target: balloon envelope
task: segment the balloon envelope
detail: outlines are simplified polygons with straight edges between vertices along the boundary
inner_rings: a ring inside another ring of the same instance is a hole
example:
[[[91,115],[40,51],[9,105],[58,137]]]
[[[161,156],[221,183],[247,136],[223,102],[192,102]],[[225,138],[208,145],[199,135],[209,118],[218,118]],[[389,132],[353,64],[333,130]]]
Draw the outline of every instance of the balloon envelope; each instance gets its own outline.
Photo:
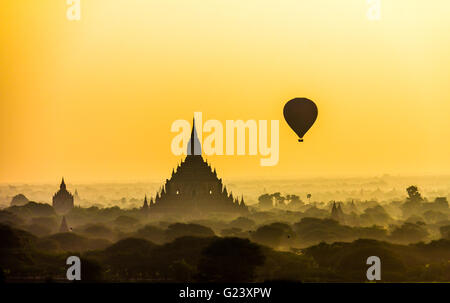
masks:
[[[296,98],[289,101],[285,104],[283,112],[285,120],[288,124],[300,138],[299,141],[302,142],[303,140],[302,138],[315,122],[318,114],[318,110],[316,104],[312,101],[306,98]]]

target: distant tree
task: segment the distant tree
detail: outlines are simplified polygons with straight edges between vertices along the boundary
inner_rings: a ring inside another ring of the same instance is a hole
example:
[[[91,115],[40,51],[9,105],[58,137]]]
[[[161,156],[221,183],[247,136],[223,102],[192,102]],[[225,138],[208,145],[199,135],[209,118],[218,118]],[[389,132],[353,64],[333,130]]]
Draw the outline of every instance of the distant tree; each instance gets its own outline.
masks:
[[[192,237],[188,236],[175,239],[175,240],[162,246],[154,251],[151,259],[147,262],[153,262],[157,267],[157,271],[160,275],[162,277],[167,280],[175,280],[179,281],[180,277],[176,276],[181,273],[174,272],[174,267],[182,266],[182,264],[174,265],[179,262],[189,264],[189,267],[197,268],[203,250],[216,240],[218,238],[204,237]]]
[[[23,223],[23,219],[17,215],[13,213],[8,211],[0,210],[0,224],[4,224],[12,226],[15,225],[19,225]]]
[[[242,229],[234,227],[230,228],[228,228],[221,230],[221,235],[224,237],[231,237],[246,238],[249,236],[249,232],[248,231],[246,232],[242,231]]]
[[[283,196],[282,196],[280,192],[275,192],[277,193],[272,194],[272,199],[275,203],[276,208],[277,207],[284,206],[284,201],[287,199]]]
[[[55,212],[52,206],[48,204],[44,203],[37,203],[32,201],[22,206],[12,206],[6,209],[8,211],[14,213],[18,215],[24,215],[32,217],[38,217],[40,216],[45,217],[54,216]]]
[[[246,230],[251,229],[255,224],[256,223],[252,220],[248,218],[244,217],[238,217],[238,218],[234,220],[229,223],[232,227],[234,227]]]
[[[274,207],[273,206],[273,202],[272,195],[266,194],[264,194],[258,197],[259,205],[260,207],[265,209]]]
[[[315,206],[310,206],[304,213],[304,217],[323,218],[328,217],[329,215],[329,211],[325,210],[326,209],[319,208]]]
[[[36,245],[35,243],[35,248],[41,251],[50,252],[57,252],[62,250],[60,245],[59,242],[53,239],[45,238],[40,238],[41,239],[38,239]]]
[[[0,252],[11,250],[24,248],[25,249],[29,249],[33,246],[37,239],[36,237],[29,233],[25,231],[13,228],[4,224],[0,224],[0,240],[1,238]]]
[[[19,195],[14,196],[11,201],[10,204],[12,206],[22,206],[26,205],[29,201],[27,197],[26,199],[26,196],[22,194],[17,194]]]
[[[32,226],[26,229],[28,230],[34,234],[40,236],[47,235],[58,230],[58,225],[56,220],[54,216],[50,217],[38,217],[32,218],[31,223]]]
[[[287,224],[283,223],[276,223],[272,223],[272,224],[259,227],[256,231],[251,234],[251,239],[256,242],[268,246],[275,247],[275,248],[283,244],[287,243],[294,238],[295,234],[291,227]]]
[[[95,256],[100,263],[110,270],[113,277],[121,279],[135,279],[140,277],[153,275],[155,271],[151,262],[153,252],[158,246],[144,239],[131,238],[127,238],[117,242]]]
[[[310,204],[311,201],[310,200],[312,196],[309,192],[307,195],[307,200],[308,198]]]
[[[101,282],[103,279],[103,269],[99,262],[90,259],[82,258],[81,263],[81,281],[90,283],[95,282]]]
[[[424,213],[423,212],[423,216],[427,221],[429,223],[436,223],[441,221],[445,221],[448,217],[446,213],[445,215],[443,212],[433,210],[429,210]]]
[[[113,236],[113,231],[109,228],[106,226],[102,224],[89,224],[82,229],[82,233],[83,233],[89,236],[96,237],[105,238],[109,238]]]
[[[358,234],[358,237],[364,239],[369,239],[386,240],[387,236],[387,230],[381,226],[374,225],[370,227],[354,227]]]
[[[406,219],[405,222],[412,223],[424,222],[425,221],[423,217],[418,215],[412,215]]]
[[[71,232],[63,233],[54,234],[44,238],[40,238],[41,241],[46,240],[56,241],[61,249],[67,251],[75,251],[80,252],[90,250],[99,249],[103,249],[112,243],[105,239],[90,239]]]
[[[177,238],[188,236],[201,237],[214,237],[215,233],[208,227],[202,225],[190,223],[191,224],[181,223],[176,223],[168,226],[166,233],[166,237],[169,242]]]
[[[429,282],[446,282],[450,281],[450,266],[449,262],[442,261],[440,262],[434,262],[425,266],[422,267],[421,270],[419,277],[416,278],[420,279],[420,281]]]
[[[166,242],[166,235],[164,230],[158,227],[151,225],[147,225],[137,231],[136,234],[137,237],[144,238],[155,243],[160,244]]]
[[[49,235],[53,232],[50,229],[45,226],[44,226],[37,224],[29,224],[31,225],[26,225],[23,229],[31,233],[36,236],[40,237]]]
[[[420,215],[422,211],[422,203],[424,200],[418,190],[417,186],[411,186],[407,188],[407,190],[408,196],[405,203],[402,204],[401,209],[403,213],[403,217],[405,218],[409,218],[413,215]]]
[[[434,202],[434,206],[436,209],[443,210],[448,210],[449,206],[447,199],[447,197],[436,197]]]
[[[193,281],[196,271],[195,266],[192,265],[188,263],[183,259],[184,260],[177,260],[175,261],[170,265],[171,275],[176,282],[188,283]]]
[[[424,223],[413,223],[405,222],[403,225],[395,227],[391,233],[390,238],[394,241],[402,243],[415,243],[424,240],[429,234],[424,225]]]
[[[268,249],[264,249],[265,261],[264,266],[258,267],[256,271],[257,277],[257,281],[278,282],[276,281],[290,282],[314,281],[314,276],[316,276],[316,270],[317,266],[312,257],[303,255],[301,248],[295,253]],[[326,270],[322,269],[320,275],[323,279]]]
[[[123,215],[120,215],[122,216],[118,216],[115,220],[114,223],[121,226],[130,226],[134,225],[138,223],[138,220],[135,218]]]
[[[370,207],[365,209],[363,214],[360,215],[360,218],[365,225],[371,225],[375,224],[384,225],[389,224],[392,220],[392,219],[383,207],[379,205],[376,206],[372,207]]]
[[[287,195],[285,199],[288,201],[289,201],[288,207],[291,208],[297,208],[302,206],[303,204],[303,203],[298,195]]]
[[[32,252],[34,251],[34,245],[37,238],[30,233],[10,227],[6,225],[0,224],[0,269],[5,269],[4,276],[14,276],[14,275],[33,270],[33,266],[35,262]]]
[[[419,191],[418,190],[417,186],[411,186],[407,188],[408,197],[408,201],[413,202],[423,202],[423,199]]]
[[[198,265],[198,276],[200,281],[211,282],[253,282],[256,268],[264,264],[265,258],[260,247],[256,244],[252,243],[247,239],[233,238],[223,238],[215,241],[203,250],[202,257]]]
[[[341,225],[337,221],[330,219],[322,219],[316,218],[306,217],[301,219],[301,221],[294,224],[294,230],[298,237],[298,239],[303,245],[324,242],[345,241],[352,240],[356,239],[357,235],[357,231],[349,226]]]
[[[440,232],[443,239],[445,239],[450,240],[450,225],[448,225],[440,227]]]

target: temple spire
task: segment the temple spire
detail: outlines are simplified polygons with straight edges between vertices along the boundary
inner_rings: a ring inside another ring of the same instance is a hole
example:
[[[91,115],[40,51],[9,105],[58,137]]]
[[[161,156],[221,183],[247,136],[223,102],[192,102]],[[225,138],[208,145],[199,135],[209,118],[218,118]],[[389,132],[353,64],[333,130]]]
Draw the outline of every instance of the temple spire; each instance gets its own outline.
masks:
[[[144,203],[142,209],[145,210],[147,210],[149,207],[147,199],[147,197],[145,194]]]
[[[60,187],[61,190],[66,190],[66,185],[64,179],[64,177],[62,177],[62,181]]]
[[[201,148],[201,144],[198,137],[197,131],[195,125],[195,119],[193,119],[193,123],[190,140],[189,141],[187,147],[187,154],[190,155],[201,155],[202,153]]]
[[[191,147],[190,152],[191,150],[191,155],[195,155],[195,146],[194,142],[195,138],[195,120],[193,117],[193,124],[192,128],[190,141],[191,143]]]

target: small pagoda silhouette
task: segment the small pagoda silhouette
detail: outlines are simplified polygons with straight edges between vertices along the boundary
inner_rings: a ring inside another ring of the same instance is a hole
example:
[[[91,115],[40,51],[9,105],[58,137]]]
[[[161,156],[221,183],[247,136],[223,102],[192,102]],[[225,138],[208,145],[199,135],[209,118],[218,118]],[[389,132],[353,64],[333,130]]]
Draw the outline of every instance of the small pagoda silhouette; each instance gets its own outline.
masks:
[[[333,203],[331,211],[330,218],[337,221],[342,223],[342,222],[344,218],[344,214],[341,205],[341,203],[337,203],[333,201]]]
[[[61,233],[65,233],[69,232],[69,228],[68,228],[65,216],[63,216],[59,231]]]

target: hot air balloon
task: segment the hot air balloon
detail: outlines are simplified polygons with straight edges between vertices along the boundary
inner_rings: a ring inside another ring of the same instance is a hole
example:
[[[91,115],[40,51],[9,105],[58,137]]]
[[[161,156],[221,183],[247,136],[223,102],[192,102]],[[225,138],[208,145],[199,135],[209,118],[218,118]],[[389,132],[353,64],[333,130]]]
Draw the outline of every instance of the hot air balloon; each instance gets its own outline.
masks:
[[[306,133],[311,127],[317,119],[318,111],[316,104],[312,101],[306,98],[296,98],[287,102],[284,107],[283,111],[284,117],[289,126],[292,128],[299,138],[298,142],[303,142],[303,138]]]

